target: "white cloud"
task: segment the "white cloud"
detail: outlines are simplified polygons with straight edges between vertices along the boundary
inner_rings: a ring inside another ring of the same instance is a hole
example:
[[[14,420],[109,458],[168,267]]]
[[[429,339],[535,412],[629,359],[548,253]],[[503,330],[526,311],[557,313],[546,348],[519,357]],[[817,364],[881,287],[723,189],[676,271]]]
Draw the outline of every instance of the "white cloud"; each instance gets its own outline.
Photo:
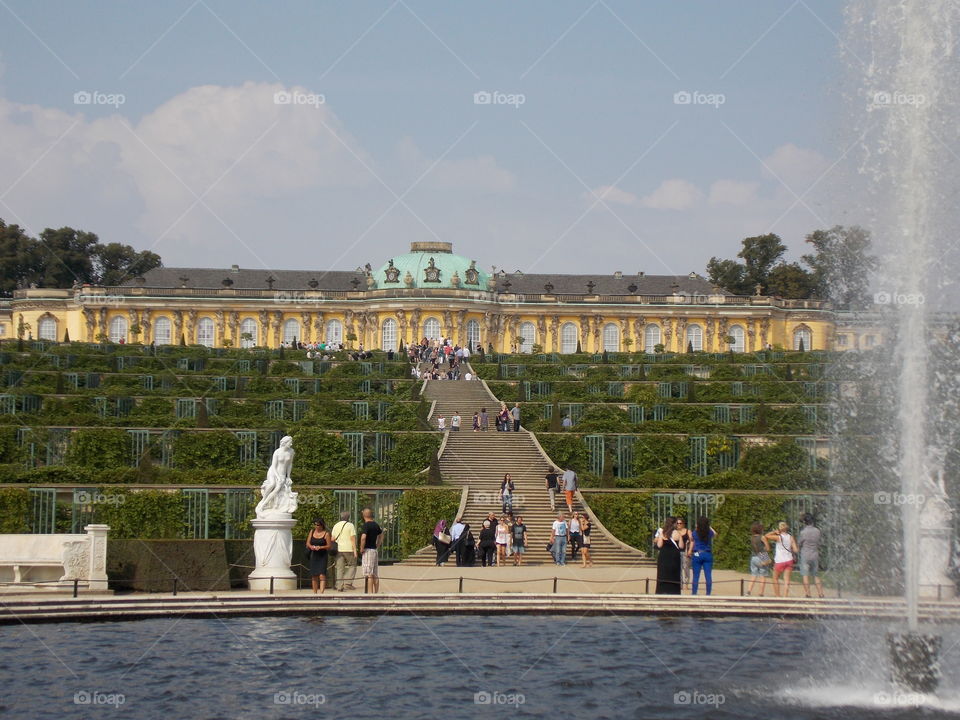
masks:
[[[456,158],[452,158],[448,155],[439,161],[424,154],[410,137],[404,137],[398,144],[396,153],[397,159],[403,168],[406,183],[412,183],[423,175],[420,186],[436,190],[467,190],[479,192],[507,192],[517,187],[517,178],[512,172],[498,165],[496,159],[490,155],[481,155]],[[400,193],[403,188],[394,188]]]
[[[814,150],[801,148],[791,143],[787,143],[778,147],[767,157],[763,159],[764,166],[763,173],[765,177],[778,179],[784,183],[794,192],[801,195],[813,184],[819,180],[830,165],[828,159]]]
[[[756,203],[758,199],[757,194],[759,183],[753,182],[748,182],[726,179],[716,181],[711,184],[708,195],[708,204],[713,207],[723,205],[744,206]]]
[[[598,200],[608,204],[616,204],[628,206],[635,206],[639,204],[639,198],[634,194],[610,185],[604,185],[596,188],[591,191],[583,193],[583,199],[592,203]]]
[[[691,208],[697,204],[702,198],[702,193],[696,186],[686,180],[678,179],[670,179],[662,182],[659,187],[650,194],[643,197],[639,202],[642,206],[654,209],[683,210]]]

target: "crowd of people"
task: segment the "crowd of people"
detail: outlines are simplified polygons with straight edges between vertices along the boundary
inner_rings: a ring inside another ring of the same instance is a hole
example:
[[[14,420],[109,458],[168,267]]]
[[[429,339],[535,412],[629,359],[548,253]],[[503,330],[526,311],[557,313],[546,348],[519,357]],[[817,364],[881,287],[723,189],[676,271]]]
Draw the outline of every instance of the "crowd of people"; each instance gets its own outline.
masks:
[[[329,531],[322,518],[315,518],[306,542],[308,565],[313,594],[324,594],[330,561],[334,562],[335,587],[338,592],[355,589],[353,583],[356,575],[358,548],[366,593],[379,593],[379,553],[384,537],[383,529],[375,520],[372,508],[364,507],[361,512],[363,522],[359,529],[350,520],[350,513],[346,511],[340,514],[340,519]]]
[[[530,546],[531,538],[522,515],[515,515],[505,500],[505,510],[499,517],[492,511],[480,522],[478,535],[474,534],[470,524],[462,518],[457,518],[449,527],[446,519],[440,519],[434,527],[433,542],[436,552],[436,566],[443,566],[453,557],[457,567],[471,567],[478,564],[482,567],[505,566],[509,564],[522,567],[525,553]],[[552,555],[556,565],[566,565],[566,553],[569,548],[571,561],[581,560],[583,568],[594,565],[590,555],[592,525],[586,513],[574,512],[568,521],[566,513],[560,512],[552,525],[547,549]]]
[[[825,596],[819,572],[822,531],[815,526],[813,516],[807,513],[802,516],[803,527],[796,538],[790,533],[788,522],[779,522],[776,529],[764,533],[763,523],[755,522],[751,525],[750,546],[750,569],[751,579],[746,591],[746,596],[751,596],[759,580],[759,596],[764,596],[767,579],[772,576],[774,597],[789,596],[792,574],[796,568],[801,573],[804,596],[811,597],[811,581],[821,599]],[[713,543],[718,535],[705,516],[698,517],[694,530],[688,529],[682,517],[668,516],[655,535],[654,544],[658,548],[656,594],[679,594],[688,586],[692,595],[698,595],[701,574],[703,575],[706,595],[712,595]]]
[[[419,343],[410,345],[407,349],[407,355],[411,365],[411,377],[426,380],[461,380],[471,380],[475,377],[469,370],[462,372],[461,367],[471,356],[470,348],[453,344],[449,338],[444,338],[433,340],[424,337]],[[428,364],[429,367],[421,369],[422,364]]]

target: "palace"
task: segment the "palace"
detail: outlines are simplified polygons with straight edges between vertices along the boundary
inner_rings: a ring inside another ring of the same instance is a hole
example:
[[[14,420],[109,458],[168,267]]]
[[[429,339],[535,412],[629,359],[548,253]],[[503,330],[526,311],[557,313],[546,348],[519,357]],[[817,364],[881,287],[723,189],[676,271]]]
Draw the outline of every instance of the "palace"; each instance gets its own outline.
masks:
[[[389,350],[427,338],[451,337],[455,343],[504,352],[574,352],[661,351],[752,352],[770,346],[811,350],[860,348],[863,343],[855,325],[839,335],[836,315],[824,301],[730,295],[694,272],[683,276],[612,273],[606,275],[544,274],[481,270],[476,261],[454,253],[451,242],[414,242],[408,253],[395,256],[375,270],[370,266],[353,271],[267,270],[160,267],[115,287],[34,288],[15,291],[13,299],[0,302],[0,337],[31,337],[42,340],[174,344],[182,342],[213,347],[280,346],[284,341],[327,342]]]

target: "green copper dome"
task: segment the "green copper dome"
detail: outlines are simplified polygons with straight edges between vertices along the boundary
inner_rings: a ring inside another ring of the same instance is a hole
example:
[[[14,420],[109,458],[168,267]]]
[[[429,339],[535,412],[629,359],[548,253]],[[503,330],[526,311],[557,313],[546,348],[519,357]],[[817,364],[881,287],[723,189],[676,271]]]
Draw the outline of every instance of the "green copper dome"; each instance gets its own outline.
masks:
[[[452,243],[440,242],[413,242],[409,253],[396,256],[374,272],[373,277],[376,289],[399,288],[452,288],[482,290],[487,290],[488,273],[478,269],[475,261],[460,255],[452,254]]]

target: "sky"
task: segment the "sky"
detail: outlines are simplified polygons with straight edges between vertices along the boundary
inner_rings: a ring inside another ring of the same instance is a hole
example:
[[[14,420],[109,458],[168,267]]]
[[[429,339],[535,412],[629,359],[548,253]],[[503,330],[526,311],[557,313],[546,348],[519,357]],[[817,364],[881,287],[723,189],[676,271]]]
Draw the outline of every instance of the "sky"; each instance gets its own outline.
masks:
[[[859,222],[855,214],[830,199],[845,152],[839,98],[843,75],[841,3],[804,0],[648,2],[542,0],[467,2],[408,0],[356,2],[209,0],[170,0],[158,3],[69,0],[0,0],[0,217],[37,235],[45,227],[71,226],[160,254],[167,266],[340,269],[381,265],[416,241],[449,241],[459,253],[506,271],[674,274],[703,273],[710,256],[735,257],[742,238],[772,232],[782,237],[793,260],[807,251],[803,237],[815,229]]]

